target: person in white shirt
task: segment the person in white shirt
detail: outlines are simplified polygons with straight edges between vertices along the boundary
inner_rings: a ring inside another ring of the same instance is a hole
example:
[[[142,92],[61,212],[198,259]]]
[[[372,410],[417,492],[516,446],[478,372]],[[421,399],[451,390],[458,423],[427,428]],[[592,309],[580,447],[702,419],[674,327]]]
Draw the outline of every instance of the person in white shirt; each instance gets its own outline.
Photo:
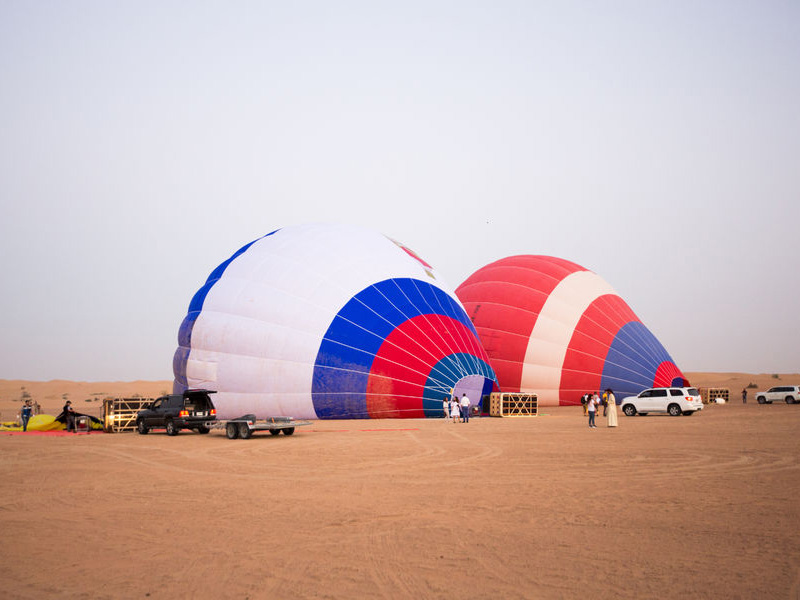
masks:
[[[464,423],[469,423],[470,400],[466,395],[467,394],[463,394],[460,402],[461,406],[462,419]]]
[[[588,399],[587,409],[589,420],[589,428],[596,428],[595,421],[595,416],[597,407],[599,403],[599,397],[596,392]]]
[[[458,423],[460,412],[460,406],[457,398],[454,398],[451,403],[451,418],[454,423]]]

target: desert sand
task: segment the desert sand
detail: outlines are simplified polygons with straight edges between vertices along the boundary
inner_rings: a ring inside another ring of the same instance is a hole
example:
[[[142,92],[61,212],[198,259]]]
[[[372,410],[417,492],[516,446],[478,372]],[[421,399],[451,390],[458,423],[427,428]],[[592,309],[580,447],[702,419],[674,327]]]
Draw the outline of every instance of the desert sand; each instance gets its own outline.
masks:
[[[161,432],[48,436],[0,434],[0,556],[4,597],[169,598],[179,597],[432,598],[800,598],[800,405],[756,405],[751,390],[750,401],[709,406],[692,417],[621,417],[619,428],[588,429],[580,407],[544,408],[536,418],[478,418],[465,425],[433,420],[317,421],[290,437],[259,435],[249,440],[228,440],[220,429],[204,437],[187,431],[172,439]],[[168,382],[139,382],[121,392],[123,384],[0,382],[0,409],[5,416],[20,404],[13,397],[22,386],[60,409],[64,392],[79,406],[90,393],[159,395]],[[688,374],[694,384],[731,387],[732,394],[751,381],[764,386],[800,382],[795,375]]]

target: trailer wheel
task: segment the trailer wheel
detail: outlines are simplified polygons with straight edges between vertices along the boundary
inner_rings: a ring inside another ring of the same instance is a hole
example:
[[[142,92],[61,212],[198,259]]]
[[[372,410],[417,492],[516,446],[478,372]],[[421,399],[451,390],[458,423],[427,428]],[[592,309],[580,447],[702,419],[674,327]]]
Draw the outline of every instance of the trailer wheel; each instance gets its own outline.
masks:
[[[230,422],[226,424],[226,434],[229,439],[237,439],[239,435],[239,431],[236,423],[230,423]]]
[[[204,426],[200,426],[197,428],[197,432],[201,434],[207,434],[210,432],[210,428],[206,426],[202,425]]]
[[[248,439],[251,435],[251,431],[248,426],[247,422],[242,422],[238,424],[238,431],[240,439]]]
[[[295,431],[295,428],[293,427],[289,428],[286,428],[282,430],[284,434],[284,435],[289,436],[293,435]]]
[[[269,432],[272,436],[277,436],[280,434],[280,430],[278,429],[270,429]]]

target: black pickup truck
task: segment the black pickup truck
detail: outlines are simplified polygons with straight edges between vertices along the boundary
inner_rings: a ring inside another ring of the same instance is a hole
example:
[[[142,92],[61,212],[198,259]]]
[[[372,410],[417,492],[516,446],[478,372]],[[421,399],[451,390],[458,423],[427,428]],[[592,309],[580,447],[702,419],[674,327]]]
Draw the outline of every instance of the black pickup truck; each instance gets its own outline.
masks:
[[[162,428],[166,429],[166,433],[171,436],[177,435],[181,429],[193,429],[202,434],[208,433],[212,424],[216,419],[216,410],[210,397],[215,391],[200,389],[189,389],[180,394],[174,394],[158,398],[145,409],[138,413],[136,423],[139,434],[147,434],[151,429]]]

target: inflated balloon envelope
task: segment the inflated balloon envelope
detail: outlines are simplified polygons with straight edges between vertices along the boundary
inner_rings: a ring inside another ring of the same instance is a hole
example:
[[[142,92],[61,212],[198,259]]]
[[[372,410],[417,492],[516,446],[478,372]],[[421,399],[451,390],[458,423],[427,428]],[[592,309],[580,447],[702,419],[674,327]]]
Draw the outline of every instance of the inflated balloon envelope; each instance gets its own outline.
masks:
[[[283,228],[249,243],[216,268],[191,301],[189,311],[180,328],[179,343],[173,362],[176,393],[193,386],[219,391],[214,400],[221,420],[253,412],[257,417],[288,416],[299,418],[402,418],[442,416],[442,399],[451,393],[466,394],[477,401],[495,387],[495,376],[475,329],[453,291],[442,281],[434,268],[405,246],[375,231],[349,225],[315,224]]]
[[[686,386],[688,382],[665,349],[609,284],[596,274],[572,262],[555,257],[522,255],[505,258],[479,269],[457,288],[456,293],[479,333],[500,387],[505,392],[532,392],[537,394],[539,406],[578,405],[582,394],[611,388],[619,400],[649,387]]]

